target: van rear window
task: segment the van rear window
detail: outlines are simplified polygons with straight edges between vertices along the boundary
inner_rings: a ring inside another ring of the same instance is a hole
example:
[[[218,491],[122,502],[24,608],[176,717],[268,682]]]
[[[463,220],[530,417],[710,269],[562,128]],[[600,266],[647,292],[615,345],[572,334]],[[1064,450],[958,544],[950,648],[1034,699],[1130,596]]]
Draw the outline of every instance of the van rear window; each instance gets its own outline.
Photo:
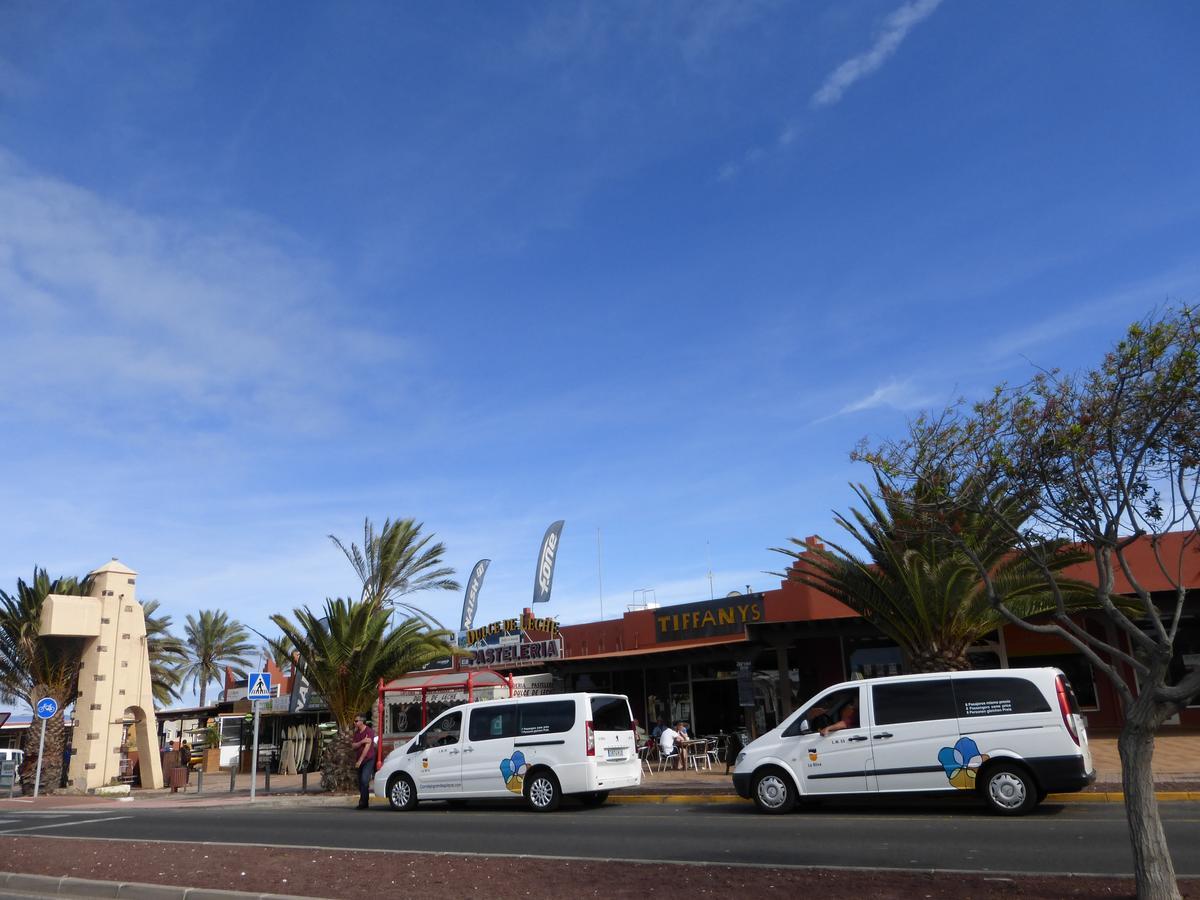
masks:
[[[518,705],[519,715],[518,735],[525,735],[557,733],[570,731],[575,724],[575,700],[527,703]]]
[[[958,678],[953,682],[959,717],[964,718],[984,716],[1046,712],[1050,711],[1050,706],[1040,690],[1028,679],[1017,677]]]
[[[632,721],[627,700],[624,696],[591,697],[592,717],[594,731],[627,731],[632,729]]]

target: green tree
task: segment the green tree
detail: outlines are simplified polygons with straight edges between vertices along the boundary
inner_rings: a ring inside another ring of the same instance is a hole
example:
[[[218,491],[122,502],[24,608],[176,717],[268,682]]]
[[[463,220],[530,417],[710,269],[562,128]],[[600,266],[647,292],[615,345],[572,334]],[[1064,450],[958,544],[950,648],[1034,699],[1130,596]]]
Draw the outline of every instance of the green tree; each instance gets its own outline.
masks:
[[[143,604],[153,699],[163,707],[180,698],[178,689],[183,679],[183,670],[189,659],[185,642],[170,632],[172,620],[169,615],[155,616],[160,604],[159,600],[149,600]]]
[[[817,589],[845,604],[897,643],[906,656],[907,667],[914,672],[969,670],[968,648],[1007,622],[991,603],[984,581],[976,568],[976,559],[987,569],[994,587],[1020,616],[1033,617],[1054,611],[1057,602],[1042,580],[1042,569],[1016,553],[1010,531],[970,509],[970,504],[958,504],[944,513],[927,501],[941,489],[933,478],[914,484],[907,493],[894,489],[876,472],[876,495],[863,485],[852,486],[866,510],[852,509],[849,517],[835,512],[835,521],[865,550],[864,556],[831,541],[825,546],[810,546],[795,538],[789,540],[803,549],[773,548],[799,561],[784,577]],[[1088,555],[1059,544],[1049,564],[1056,573],[1069,565],[1087,560]],[[1086,608],[1091,598],[1088,584],[1060,581],[1072,608]],[[1004,501],[1007,521],[1023,522],[1030,513],[1028,504],[1009,497]],[[974,483],[961,486],[963,492],[1005,495],[1005,487],[986,489]]]
[[[440,625],[435,619],[417,607],[400,600],[404,596],[427,590],[459,590],[462,586],[452,578],[454,570],[444,565],[445,546],[440,542],[432,543],[434,535],[421,535],[423,523],[417,523],[412,519],[386,520],[378,533],[369,519],[364,519],[363,546],[352,543],[348,546],[333,534],[328,536],[348,559],[362,586],[361,598],[379,607],[387,606],[401,609],[407,614]]]
[[[240,676],[252,662],[250,655],[254,650],[247,630],[240,622],[230,619],[225,611],[201,610],[198,619],[189,614],[184,628],[188,663],[181,676],[181,683],[191,682],[193,689],[198,688],[200,706],[206,705],[208,683],[219,678],[225,666],[231,666]]]
[[[64,712],[74,701],[82,655],[83,638],[44,637],[40,633],[42,610],[46,597],[51,594],[86,595],[91,584],[87,578],[65,577],[50,580],[45,569],[36,568],[29,584],[19,578],[13,595],[0,590],[0,698],[20,700],[31,707],[42,697],[53,697],[58,703],[58,711],[46,724],[45,756],[42,766],[42,785],[49,792],[60,784],[65,740]],[[39,728],[29,728],[23,743],[22,784],[32,791],[41,733]]]
[[[449,631],[432,629],[421,619],[414,616],[390,627],[391,613],[370,600],[346,600],[328,599],[322,612],[314,612],[307,607],[294,610],[293,619],[277,614],[270,618],[284,636],[271,644],[294,647],[298,653],[300,670],[325,701],[338,727],[337,735],[322,750],[322,784],[328,790],[349,790],[357,785],[355,758],[351,748],[354,716],[369,713],[377,701],[379,680],[389,681],[432,662],[458,653]]]
[[[1038,633],[1056,636],[1077,649],[1112,684],[1122,703],[1124,720],[1118,742],[1138,897],[1173,900],[1180,895],[1155,796],[1152,765],[1155,737],[1162,723],[1200,697],[1200,670],[1180,665],[1175,650],[1200,537],[1200,313],[1187,306],[1162,310],[1133,325],[1096,367],[1074,375],[1046,370],[1020,386],[1001,385],[985,400],[917,418],[902,437],[863,451],[862,456],[878,464],[891,485],[902,491],[934,472],[950,473],[949,486],[971,480],[1002,481],[1033,502],[1032,522],[1025,528],[1006,523],[1002,507],[989,497],[976,497],[970,510],[1009,530],[1017,551],[1039,570],[1057,605],[1049,620],[1027,621],[991,580],[985,560],[972,559],[985,584],[988,600],[1009,622]],[[1111,626],[1108,636],[1095,635],[1071,618],[1059,572],[1048,564],[1058,538],[1067,537],[1088,548],[1094,570],[1093,601]],[[951,489],[935,501],[943,511],[964,500]],[[972,557],[969,546],[959,540],[959,548]],[[1138,566],[1135,555],[1154,563]],[[1136,680],[1126,678],[1124,668],[1134,671]]]

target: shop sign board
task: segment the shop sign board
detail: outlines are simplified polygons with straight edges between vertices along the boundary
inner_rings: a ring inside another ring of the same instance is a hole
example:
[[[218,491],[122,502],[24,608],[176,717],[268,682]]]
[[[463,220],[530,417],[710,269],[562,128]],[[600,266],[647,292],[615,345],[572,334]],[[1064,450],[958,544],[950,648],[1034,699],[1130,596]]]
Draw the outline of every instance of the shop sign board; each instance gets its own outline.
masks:
[[[514,644],[496,644],[473,649],[470,657],[461,658],[460,663],[461,668],[477,668],[533,666],[542,664],[547,661],[560,659],[563,653],[561,636],[552,639],[537,641],[524,641]]]
[[[764,617],[762,594],[750,594],[664,608],[655,611],[655,633],[657,642],[666,642],[742,633],[747,625],[763,621]]]
[[[740,707],[755,707],[752,661],[744,660],[737,663],[738,702]]]

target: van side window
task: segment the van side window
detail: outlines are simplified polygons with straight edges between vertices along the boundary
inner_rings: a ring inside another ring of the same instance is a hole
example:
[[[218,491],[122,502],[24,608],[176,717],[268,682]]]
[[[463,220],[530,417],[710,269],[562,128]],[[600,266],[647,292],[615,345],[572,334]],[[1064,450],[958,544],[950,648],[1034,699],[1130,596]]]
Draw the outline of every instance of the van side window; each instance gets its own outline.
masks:
[[[954,698],[949,677],[925,681],[892,683],[873,686],[873,714],[875,725],[885,725],[956,718]]]
[[[475,742],[501,738],[512,738],[516,732],[516,704],[470,710],[469,740]]]
[[[792,722],[783,733],[782,737],[791,737],[814,732],[840,721],[847,705],[853,704],[860,709],[859,688],[850,688],[831,692],[821,697]]]
[[[958,715],[963,718],[982,716],[1045,712],[1050,711],[1049,703],[1035,684],[1024,678],[1016,677],[989,677],[985,678],[965,678],[954,681],[954,690],[957,702]]]
[[[557,733],[570,731],[574,727],[575,717],[575,700],[527,703],[518,705],[519,722],[517,734],[522,735]]]

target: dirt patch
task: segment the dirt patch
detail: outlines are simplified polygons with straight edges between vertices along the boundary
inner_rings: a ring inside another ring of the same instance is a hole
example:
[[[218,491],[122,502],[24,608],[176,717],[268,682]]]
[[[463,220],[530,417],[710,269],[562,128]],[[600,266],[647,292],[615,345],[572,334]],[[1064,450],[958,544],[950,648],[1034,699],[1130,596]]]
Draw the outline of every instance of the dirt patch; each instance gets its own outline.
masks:
[[[410,889],[427,900],[477,895],[503,900],[570,893],[577,897],[634,898],[680,898],[734,894],[794,897],[814,892],[825,900],[924,898],[939,900],[1022,898],[1134,898],[1133,881],[1124,879],[1033,876],[1007,877],[747,868],[718,865],[656,865],[593,861],[569,861],[356,851],[325,851],[207,844],[203,845],[4,836],[0,841],[0,867],[25,873],[336,898],[372,898]],[[1200,880],[1181,881],[1183,897],[1200,900]]]

